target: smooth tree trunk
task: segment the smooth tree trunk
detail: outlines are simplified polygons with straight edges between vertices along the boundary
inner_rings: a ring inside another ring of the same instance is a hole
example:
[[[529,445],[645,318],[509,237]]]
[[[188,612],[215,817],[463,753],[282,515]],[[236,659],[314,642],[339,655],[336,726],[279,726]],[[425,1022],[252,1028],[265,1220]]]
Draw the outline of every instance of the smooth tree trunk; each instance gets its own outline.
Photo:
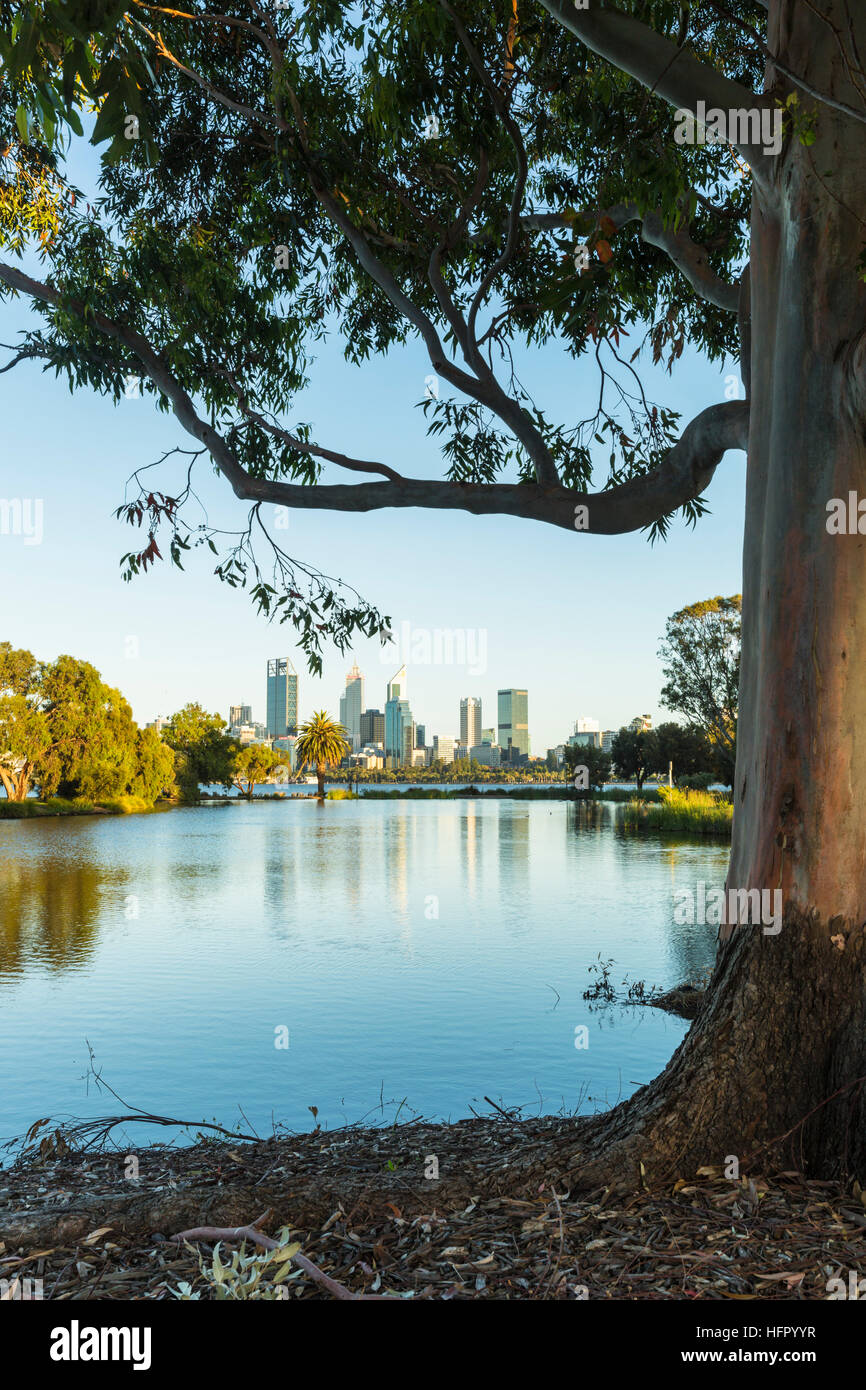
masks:
[[[320,799],[324,799],[325,792],[324,789],[324,768],[322,764],[317,763],[316,768],[317,780],[318,784],[317,789],[317,794]]]
[[[856,1175],[866,1185],[866,542],[866,534],[830,534],[828,506],[832,499],[866,498],[866,294],[860,261],[866,241],[866,126],[822,104],[814,145],[787,137],[772,189],[754,194],[751,263],[751,410],[743,584],[743,641],[733,833],[728,889],[780,890],[784,918],[778,934],[765,933],[760,924],[722,927],[716,968],[696,1021],[663,1074],[616,1110],[581,1126],[579,1150],[566,1165],[577,1184],[676,1178],[706,1165],[743,1173],[780,1165],[822,1176]],[[833,31],[803,4],[771,0],[769,47],[812,86],[864,110],[864,101],[848,80]],[[860,54],[866,56],[866,6],[823,0],[821,8],[841,35],[853,31]],[[801,91],[801,110],[816,104]]]

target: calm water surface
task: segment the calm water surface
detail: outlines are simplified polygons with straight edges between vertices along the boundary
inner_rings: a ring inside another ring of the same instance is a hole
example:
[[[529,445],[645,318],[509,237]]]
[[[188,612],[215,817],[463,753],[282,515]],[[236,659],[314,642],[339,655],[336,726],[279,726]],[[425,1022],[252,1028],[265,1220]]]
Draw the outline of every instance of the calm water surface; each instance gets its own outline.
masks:
[[[624,835],[614,806],[469,799],[455,802],[290,802],[202,807],[145,815],[0,823],[0,1139],[20,1133],[38,1118],[119,1113],[121,1107],[87,1080],[90,1044],[106,1079],[128,1103],[155,1113],[232,1125],[247,1122],[266,1134],[274,1121],[307,1130],[314,1105],[325,1126],[395,1114],[452,1119],[490,1111],[482,1096],[538,1114],[613,1105],[658,1072],[686,1032],[687,1023],[651,1009],[590,1008],[582,996],[598,956],[615,961],[610,978],[619,990],[625,977],[669,988],[712,964],[716,929],[673,924],[673,890],[724,884],[728,847]],[[173,1134],[133,1125],[132,1143]],[[575,1026],[589,1027],[589,1048],[575,1049]],[[280,1028],[288,1030],[289,1048],[274,1046]]]

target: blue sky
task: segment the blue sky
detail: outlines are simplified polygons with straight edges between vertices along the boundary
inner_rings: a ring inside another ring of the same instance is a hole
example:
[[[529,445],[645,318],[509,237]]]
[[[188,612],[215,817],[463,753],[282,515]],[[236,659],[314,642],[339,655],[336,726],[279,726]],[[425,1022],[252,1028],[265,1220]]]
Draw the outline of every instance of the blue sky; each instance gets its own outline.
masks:
[[[670,718],[657,704],[662,678],[656,651],[668,615],[691,601],[740,591],[746,456],[731,453],[720,466],[706,498],[712,511],[692,530],[676,521],[667,542],[651,547],[644,535],[593,537],[519,519],[404,510],[357,515],[293,512],[279,538],[289,552],[348,582],[410,632],[463,631],[474,663],[409,663],[408,684],[413,714],[431,735],[457,733],[460,697],[482,696],[484,725],[494,724],[497,687],[527,687],[533,753],[564,740],[578,716],[596,717],[604,727],[618,727],[639,712]],[[90,661],[128,697],[140,722],[195,700],[226,715],[230,703],[252,703],[255,718],[264,719],[266,660],[288,654],[300,672],[300,715],[324,706],[334,714],[353,656],[366,677],[366,704],[383,708],[385,682],[404,656],[362,641],[348,657],[328,650],[321,680],[310,677],[290,626],[274,626],[255,612],[248,598],[215,579],[210,551],[191,553],[185,573],[165,564],[127,585],[118,562],[140,535],[113,518],[129,474],[189,439],[172,417],[159,414],[148,397],[125,399],[117,406],[87,390],[71,396],[65,384],[29,363],[0,377],[4,416],[0,497],[43,499],[44,536],[37,546],[16,535],[0,535],[0,637],[48,659],[66,651]],[[309,391],[299,402],[294,420],[312,421],[318,443],[358,456],[377,458],[408,474],[441,476],[442,468],[418,407],[430,365],[418,344],[358,370],[345,365],[336,342],[321,349]],[[584,416],[598,392],[594,368],[571,361],[554,344],[525,361],[523,379],[549,417],[569,423]],[[650,369],[643,372],[650,396],[683,412],[683,423],[705,406],[725,397],[724,370],[685,355],[671,377]],[[195,484],[212,521],[230,530],[242,525],[247,510],[203,460]],[[28,315],[22,300],[1,308],[2,340],[9,343]],[[169,492],[180,474],[168,464],[159,475]]]

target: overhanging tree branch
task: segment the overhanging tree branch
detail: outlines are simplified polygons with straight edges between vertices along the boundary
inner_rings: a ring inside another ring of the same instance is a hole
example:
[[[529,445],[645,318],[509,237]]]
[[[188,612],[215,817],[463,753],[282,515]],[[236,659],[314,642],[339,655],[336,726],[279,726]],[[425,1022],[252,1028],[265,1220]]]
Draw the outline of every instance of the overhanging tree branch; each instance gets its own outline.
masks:
[[[38,300],[70,311],[134,352],[151,381],[167,397],[180,424],[206,447],[239,498],[311,510],[363,512],[385,508],[421,507],[442,510],[459,510],[481,515],[507,514],[540,521],[567,529],[599,534],[620,534],[648,527],[702,494],[726,451],[748,448],[749,403],[744,401],[723,402],[707,408],[693,419],[659,465],[643,475],[598,493],[577,492],[558,485],[467,483],[397,477],[363,484],[307,485],[251,476],[242,466],[222,435],[199,416],[191,398],[144,336],[98,313],[87,312],[83,304],[66,298],[54,287],[38,282],[12,266],[0,263],[0,280]]]
[[[608,219],[618,231],[632,221],[640,221],[642,225],[642,240],[662,250],[684,275],[700,297],[727,312],[737,313],[739,289],[717,275],[710,267],[707,248],[690,238],[688,224],[684,222],[677,228],[665,223],[659,211],[641,212],[635,203],[622,203],[601,211],[589,211],[577,214],[578,219],[583,216]],[[524,227],[542,230],[553,228],[568,228],[576,220],[572,214],[542,213],[521,217],[521,223]]]
[[[707,106],[730,110],[761,106],[766,100],[685,51],[644,23],[610,6],[603,9],[577,10],[570,0],[539,0],[543,8],[590,49],[632,77],[674,107],[695,113],[699,99],[705,101]],[[741,155],[759,177],[767,173],[773,161],[763,153],[762,144],[748,142],[735,145]]]

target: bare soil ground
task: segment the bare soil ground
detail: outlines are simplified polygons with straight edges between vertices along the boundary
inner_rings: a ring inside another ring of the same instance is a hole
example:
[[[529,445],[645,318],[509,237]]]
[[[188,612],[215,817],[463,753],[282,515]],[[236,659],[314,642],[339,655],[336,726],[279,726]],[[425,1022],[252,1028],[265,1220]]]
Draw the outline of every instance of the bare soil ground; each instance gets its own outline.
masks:
[[[45,1299],[168,1300],[181,1280],[211,1296],[199,1270],[198,1253],[208,1256],[209,1243],[178,1244],[170,1238],[190,1227],[248,1225],[270,1234],[287,1224],[306,1257],[355,1295],[373,1292],[417,1299],[624,1300],[709,1299],[827,1299],[827,1281],[862,1267],[866,1253],[866,1207],[859,1192],[789,1172],[730,1179],[711,1169],[651,1191],[638,1179],[632,1191],[574,1191],[575,1123],[561,1118],[513,1121],[503,1117],[437,1125],[421,1122],[386,1128],[349,1128],[253,1142],[204,1140],[190,1147],[156,1146],[131,1150],[72,1153],[52,1143],[0,1172],[0,1279],[42,1279]],[[331,1293],[300,1270],[288,1287],[291,1299],[329,1299]],[[129,1177],[131,1155],[138,1160],[138,1180]]]

